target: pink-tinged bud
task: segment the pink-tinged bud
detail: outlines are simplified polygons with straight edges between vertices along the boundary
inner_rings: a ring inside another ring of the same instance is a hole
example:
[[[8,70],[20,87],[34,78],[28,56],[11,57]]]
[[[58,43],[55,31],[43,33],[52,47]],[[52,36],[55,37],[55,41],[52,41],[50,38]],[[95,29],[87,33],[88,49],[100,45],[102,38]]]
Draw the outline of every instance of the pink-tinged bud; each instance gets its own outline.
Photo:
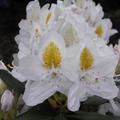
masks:
[[[0,97],[3,93],[7,88],[7,87],[4,82],[3,82],[1,78],[0,79]],[[0,70],[3,69],[3,70],[7,70],[7,69],[3,62],[1,60],[0,62]]]
[[[0,97],[2,95],[7,88],[7,87],[4,82],[3,82],[1,78],[0,79]]]
[[[2,96],[1,99],[1,109],[3,112],[7,112],[10,111],[13,105],[14,97],[11,91],[9,90],[5,90],[5,91]]]

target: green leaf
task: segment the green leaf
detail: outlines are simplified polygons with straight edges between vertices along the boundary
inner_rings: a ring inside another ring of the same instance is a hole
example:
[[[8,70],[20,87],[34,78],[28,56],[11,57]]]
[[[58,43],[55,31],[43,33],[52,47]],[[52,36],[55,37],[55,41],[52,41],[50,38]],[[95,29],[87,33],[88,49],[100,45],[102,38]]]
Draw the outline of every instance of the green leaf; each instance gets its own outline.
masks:
[[[25,87],[23,83],[20,82],[9,73],[8,71],[4,70],[0,70],[0,78],[2,79],[9,89],[13,89],[15,92],[19,93],[23,93],[25,88],[23,87]]]
[[[67,119],[63,113],[61,113],[55,117],[54,120],[67,120]]]
[[[43,113],[45,114],[42,113],[38,110],[32,110],[30,111],[25,113],[16,118],[16,120],[67,120],[64,115],[64,114],[61,113],[56,116],[50,115]]]
[[[34,111],[36,110],[32,110],[30,111],[25,113],[17,117],[16,120],[52,120],[52,117],[50,116],[42,115],[39,110]]]
[[[111,116],[105,115],[101,115],[97,113],[91,112],[76,112],[76,113],[71,115],[67,115],[67,116],[69,119],[70,120],[120,120],[120,117]]]
[[[82,104],[85,105],[99,105],[103,104],[107,102],[108,101],[104,99],[96,96],[92,96],[94,97],[90,97]]]
[[[51,109],[51,108],[47,102],[45,100],[45,102],[39,105],[35,106],[28,111],[18,116],[17,116],[15,120],[53,120],[56,115],[56,112],[52,110],[54,109]]]

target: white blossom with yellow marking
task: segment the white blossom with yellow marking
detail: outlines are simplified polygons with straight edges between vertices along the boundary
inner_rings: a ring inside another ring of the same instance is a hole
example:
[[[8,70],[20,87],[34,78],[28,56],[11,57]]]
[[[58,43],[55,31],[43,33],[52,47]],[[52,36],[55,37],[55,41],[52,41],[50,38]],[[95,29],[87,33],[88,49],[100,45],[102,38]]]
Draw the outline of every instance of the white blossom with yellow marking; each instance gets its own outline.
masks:
[[[113,53],[112,49],[107,46],[106,45],[104,42],[97,41],[91,42],[93,41],[90,41],[86,43],[83,43],[83,45],[80,44],[79,49],[79,53],[78,51],[74,53],[78,53],[77,57],[74,62],[77,64],[79,73],[79,79],[70,89],[68,97],[68,108],[73,111],[75,111],[79,110],[80,104],[81,101],[85,101],[88,97],[93,96],[98,96],[108,100],[111,100],[118,96],[118,89],[115,84],[113,77],[115,73],[115,69],[118,61],[118,56],[117,56]]]
[[[95,32],[97,36],[97,37],[101,38],[107,42],[105,43],[108,43],[111,36],[115,34],[116,32],[117,34],[117,30],[113,29],[112,28],[112,21],[111,23],[110,19],[102,19],[104,20],[100,20],[95,26]]]
[[[38,53],[40,54],[36,55],[30,55],[23,58],[19,61],[19,66],[16,68],[18,73],[22,74],[28,81],[27,81],[23,98],[27,106],[33,106],[43,102],[51,96],[57,91],[62,93],[66,95],[67,96],[68,95],[68,91],[74,80],[77,76],[75,71],[74,66],[71,61],[67,56],[67,50],[66,50],[63,38],[56,32],[52,32],[45,34],[42,39],[39,48],[40,48]]]
[[[38,0],[37,0],[30,2],[27,6],[26,10],[27,14],[26,16],[27,16],[25,20],[21,20],[20,24],[19,22],[20,31],[18,35],[17,35],[15,39],[18,44],[19,48],[18,58],[20,59],[27,55],[32,54],[36,54],[38,47],[38,45],[40,42],[41,37],[48,31],[51,25],[50,26],[50,22],[52,25],[52,21],[54,21],[54,9],[53,11],[51,10],[50,12],[49,7],[50,5],[48,4],[44,6],[41,8]]]

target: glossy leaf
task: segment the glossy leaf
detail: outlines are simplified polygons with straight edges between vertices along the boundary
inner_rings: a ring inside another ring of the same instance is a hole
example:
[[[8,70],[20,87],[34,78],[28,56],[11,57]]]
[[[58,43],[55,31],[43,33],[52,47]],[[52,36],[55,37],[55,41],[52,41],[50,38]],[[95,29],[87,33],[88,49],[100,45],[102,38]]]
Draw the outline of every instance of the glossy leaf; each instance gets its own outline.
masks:
[[[9,73],[8,71],[4,70],[0,70],[0,78],[2,79],[9,89],[13,89],[15,92],[19,93],[23,93],[25,88],[24,89],[24,84],[20,82]]]

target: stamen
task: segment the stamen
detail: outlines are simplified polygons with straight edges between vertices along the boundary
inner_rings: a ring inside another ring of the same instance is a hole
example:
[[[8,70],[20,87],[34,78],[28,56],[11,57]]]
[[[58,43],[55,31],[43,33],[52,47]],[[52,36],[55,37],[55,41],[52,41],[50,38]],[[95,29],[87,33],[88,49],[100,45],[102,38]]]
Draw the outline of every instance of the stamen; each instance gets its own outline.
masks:
[[[52,16],[51,12],[49,12],[46,19],[46,24],[48,24]]]
[[[15,68],[14,67],[13,65],[7,64],[7,67],[11,69]]]

